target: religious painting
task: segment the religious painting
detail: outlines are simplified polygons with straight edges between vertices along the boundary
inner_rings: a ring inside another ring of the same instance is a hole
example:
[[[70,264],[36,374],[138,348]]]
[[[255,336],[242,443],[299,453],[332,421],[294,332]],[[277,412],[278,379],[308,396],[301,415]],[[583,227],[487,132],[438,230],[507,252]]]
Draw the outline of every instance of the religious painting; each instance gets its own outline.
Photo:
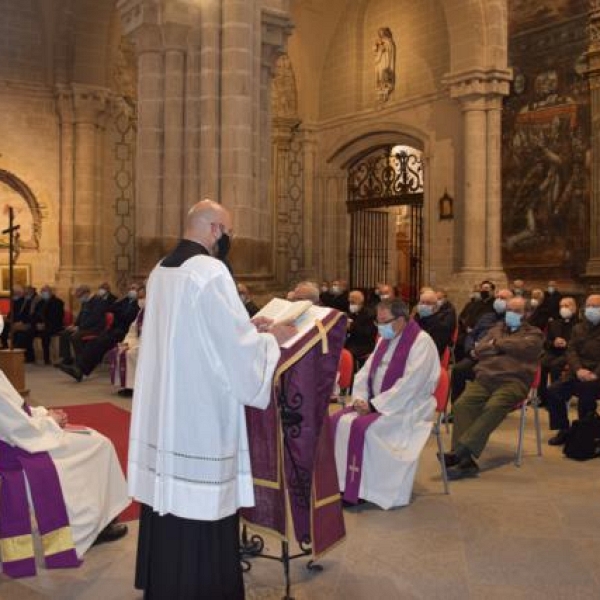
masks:
[[[530,31],[527,36],[515,35],[509,39],[510,62],[515,72],[512,92],[505,102],[503,117],[502,171],[503,197],[502,221],[503,265],[510,276],[520,276],[533,279],[563,277],[576,278],[584,272],[588,253],[590,132],[589,93],[581,64],[586,45],[587,10],[546,27]],[[535,3],[536,7],[542,4],[555,15],[565,15],[564,10],[574,6],[572,2]],[[525,11],[523,16],[526,20],[530,12]]]
[[[13,270],[13,284],[16,285],[27,286],[31,284],[31,265],[14,265]],[[8,265],[0,265],[0,277],[1,285],[0,294],[5,295],[10,295],[10,270]]]
[[[580,13],[587,9],[589,4],[588,0],[509,0],[509,34],[511,35],[525,30],[542,26],[568,18],[574,14]]]

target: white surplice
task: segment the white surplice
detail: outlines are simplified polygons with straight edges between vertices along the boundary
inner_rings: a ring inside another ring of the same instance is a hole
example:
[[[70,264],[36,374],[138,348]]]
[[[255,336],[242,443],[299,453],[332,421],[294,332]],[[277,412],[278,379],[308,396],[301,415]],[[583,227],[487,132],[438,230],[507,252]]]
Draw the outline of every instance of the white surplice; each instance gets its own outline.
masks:
[[[197,254],[178,267],[156,266],[149,278],[143,328],[134,390],[128,473],[129,489],[134,498],[152,507],[156,513],[198,520],[217,520],[234,514],[239,507],[253,505],[254,499],[244,406],[266,407],[269,403],[273,373],[280,355],[279,346],[272,334],[259,334],[251,323],[229,272],[221,262],[209,256]]]
[[[67,510],[77,555],[81,558],[105,526],[131,503],[127,493],[127,485],[112,443],[104,436],[91,429],[89,434],[62,430],[44,407],[30,407],[32,415],[28,415],[23,408],[23,399],[0,370],[0,439],[10,445],[29,452],[48,451],[56,467]]]
[[[440,365],[436,346],[428,334],[422,331],[418,335],[410,351],[403,377],[399,378],[387,391],[380,393],[384,375],[398,343],[402,343],[402,337],[392,340],[373,378],[373,394],[372,403],[381,415],[366,431],[359,497],[372,502],[385,509],[409,504],[419,456],[430,434],[436,403],[433,394],[439,377]],[[357,413],[351,413],[341,418],[337,427],[335,443],[335,456],[340,489],[345,489],[348,443],[351,424]],[[355,378],[353,389],[353,399],[368,400],[368,375],[374,355],[374,351]]]

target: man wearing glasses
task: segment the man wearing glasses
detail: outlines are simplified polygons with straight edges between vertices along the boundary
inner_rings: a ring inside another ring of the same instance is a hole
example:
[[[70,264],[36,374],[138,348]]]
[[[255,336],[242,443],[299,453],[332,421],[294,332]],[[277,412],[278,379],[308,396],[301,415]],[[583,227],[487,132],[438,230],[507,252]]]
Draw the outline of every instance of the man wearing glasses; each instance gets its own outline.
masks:
[[[340,487],[344,492],[344,501],[355,505],[360,499],[370,501],[385,509],[409,504],[419,456],[429,436],[436,404],[433,394],[439,378],[440,366],[437,349],[432,339],[409,316],[408,306],[399,299],[387,299],[378,303],[376,324],[380,339],[375,349],[356,376],[353,389],[353,399],[346,408],[331,418],[335,433],[335,456]]]

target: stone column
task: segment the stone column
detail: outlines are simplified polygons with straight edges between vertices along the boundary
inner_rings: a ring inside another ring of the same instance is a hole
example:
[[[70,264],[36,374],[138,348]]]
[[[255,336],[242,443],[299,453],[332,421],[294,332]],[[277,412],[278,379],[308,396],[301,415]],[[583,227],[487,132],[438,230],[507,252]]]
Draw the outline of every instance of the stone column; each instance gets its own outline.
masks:
[[[220,110],[221,27],[221,9],[219,0],[204,0],[200,3],[201,21],[200,86],[200,97],[199,108],[201,116],[200,147],[200,198],[210,198],[221,203],[220,175],[221,167],[221,158],[219,144],[219,131],[221,119]]]
[[[60,154],[59,158],[60,178],[60,195],[59,200],[60,214],[59,218],[60,226],[60,245],[59,272],[58,279],[64,281],[64,287],[68,288],[72,281],[67,281],[74,268],[73,234],[74,222],[73,158],[74,154],[74,122],[72,90],[65,86],[57,87],[56,97],[60,131]]]
[[[304,194],[303,211],[303,267],[304,277],[309,278],[315,278],[315,250],[314,246],[315,234],[315,208],[314,204],[315,196],[316,147],[316,142],[314,136],[314,131],[304,128],[302,132],[303,166],[303,190]]]
[[[182,229],[184,164],[184,150],[185,98],[186,45],[189,28],[175,23],[168,23],[162,26],[164,50],[164,148],[162,210],[161,218],[163,243],[167,246],[174,246],[181,234]]]
[[[107,93],[79,87],[74,89],[74,121],[75,125],[74,140],[74,186],[75,192],[73,249],[75,260],[75,269],[86,275],[97,277],[102,275],[102,266],[97,262],[98,234],[99,230],[96,213],[97,191],[97,141],[96,136],[99,117],[106,107]]]
[[[486,268],[488,272],[488,276],[494,280],[503,278],[502,261],[502,197],[501,174],[501,122],[502,100],[500,96],[488,98],[487,115],[487,149],[486,220]]]
[[[464,189],[463,193],[464,203],[463,244],[463,272],[470,274],[485,270],[486,238],[486,186],[487,164],[485,99],[481,97],[469,97],[462,100],[464,138],[463,142],[464,154]]]
[[[469,286],[485,277],[492,277],[498,282],[507,279],[502,269],[501,246],[501,154],[500,150],[501,136],[501,97],[508,94],[512,71],[504,69],[473,70],[446,76],[445,83],[449,85],[451,97],[460,101],[463,114],[463,129],[464,133],[463,148],[464,185],[463,196],[464,205],[462,226],[454,232],[462,237],[462,265],[460,269],[460,287]]]
[[[161,239],[162,227],[163,169],[164,135],[163,124],[164,100],[164,57],[162,53],[162,37],[159,27],[152,25],[144,25],[135,32],[135,43],[138,60],[138,119],[136,173],[136,247],[135,258],[136,274],[141,275],[148,272],[154,265],[159,256],[164,253],[164,246]]]
[[[273,241],[273,253],[274,273],[277,284],[285,287],[288,283],[288,275],[290,270],[288,238],[290,233],[287,200],[287,192],[290,148],[292,135],[289,124],[283,120],[277,119],[274,124],[272,135],[271,187],[270,196],[272,218],[271,237]]]

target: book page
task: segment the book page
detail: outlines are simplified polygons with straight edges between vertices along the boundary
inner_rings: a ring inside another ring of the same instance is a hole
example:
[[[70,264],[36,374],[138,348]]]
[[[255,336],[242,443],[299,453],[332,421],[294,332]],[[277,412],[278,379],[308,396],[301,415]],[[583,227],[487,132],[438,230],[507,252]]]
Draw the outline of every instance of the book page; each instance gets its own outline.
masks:
[[[323,320],[333,309],[326,307],[313,305],[311,302],[310,307],[298,318],[294,324],[297,327],[298,331],[292,338],[282,345],[283,348],[289,348],[306,334],[314,325],[316,320]]]
[[[297,321],[304,313],[312,307],[312,303],[307,300],[301,300],[293,302],[279,298],[273,298],[270,302],[265,305],[254,317],[265,317],[273,320],[274,324],[278,324]]]

